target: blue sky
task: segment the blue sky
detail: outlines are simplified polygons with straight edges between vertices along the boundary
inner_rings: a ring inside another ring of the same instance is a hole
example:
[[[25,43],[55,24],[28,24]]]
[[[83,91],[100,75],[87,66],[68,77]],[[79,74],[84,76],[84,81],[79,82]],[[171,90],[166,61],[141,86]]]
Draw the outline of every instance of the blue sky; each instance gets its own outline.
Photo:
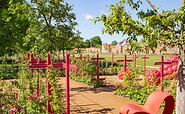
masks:
[[[94,17],[100,16],[102,14],[109,14],[107,5],[115,4],[121,0],[66,0],[69,4],[74,5],[73,10],[73,11],[76,15],[78,24],[79,25],[75,28],[81,32],[81,38],[82,36],[85,40],[88,39],[89,39],[95,36],[100,36],[101,39],[103,43],[110,43],[115,40],[118,42],[126,38],[126,36],[118,35],[119,34],[112,35],[112,36],[105,33],[106,34],[102,34],[102,27],[103,27],[101,23],[94,24],[90,19],[91,19]],[[178,9],[181,5],[181,0],[151,0],[151,1],[156,7],[160,7],[160,9],[170,10],[171,9]],[[144,1],[146,0],[142,0],[143,2],[142,9],[146,9],[150,8],[148,4]],[[134,15],[134,12],[130,12],[133,13]]]

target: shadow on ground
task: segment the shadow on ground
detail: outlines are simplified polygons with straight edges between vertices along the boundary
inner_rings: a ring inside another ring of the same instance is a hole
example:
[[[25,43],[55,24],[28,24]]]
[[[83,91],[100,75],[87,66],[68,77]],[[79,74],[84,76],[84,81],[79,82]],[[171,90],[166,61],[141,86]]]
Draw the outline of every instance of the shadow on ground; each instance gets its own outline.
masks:
[[[92,110],[91,108],[87,108],[89,105],[85,105],[87,106],[86,108],[84,104],[83,106],[79,106],[82,108],[79,109],[77,108],[73,108],[73,110],[69,111],[73,114],[91,114],[89,113],[98,114],[105,114],[109,113],[110,114],[111,111],[115,109],[109,108],[98,109]]]
[[[107,92],[114,92],[116,90],[116,86],[114,85],[105,85],[104,87],[100,87],[96,88],[90,86],[88,87],[71,87],[70,91],[84,92],[90,91],[94,93]]]

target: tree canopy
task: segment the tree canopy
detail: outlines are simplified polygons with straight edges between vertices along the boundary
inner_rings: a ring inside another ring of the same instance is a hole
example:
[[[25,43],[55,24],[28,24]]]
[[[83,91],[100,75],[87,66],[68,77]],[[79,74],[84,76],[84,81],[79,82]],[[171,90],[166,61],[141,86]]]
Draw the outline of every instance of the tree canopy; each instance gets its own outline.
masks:
[[[154,7],[149,0],[145,0],[150,4],[151,8],[145,11],[139,8],[142,4],[143,3],[139,0],[136,1],[132,0],[122,0],[118,3],[110,6],[110,14],[111,15],[107,16],[104,14],[99,17],[98,16],[95,20],[96,23],[98,21],[103,23],[104,27],[103,29],[103,33],[113,34],[116,33],[126,35],[124,34],[128,35],[127,41],[128,41],[132,44],[133,41],[138,41],[138,37],[142,37],[142,42],[144,46],[153,50],[157,47],[157,45],[165,46],[166,47],[167,45],[171,47],[177,46],[181,47],[183,43],[184,45],[184,40],[181,38],[185,36],[183,35],[184,36],[179,35],[181,34],[181,22],[184,22],[184,12],[183,7],[181,8],[177,11],[173,9],[169,11],[163,10],[162,12],[158,12],[157,8]],[[133,10],[137,12],[138,19],[134,19],[127,9],[128,6]]]
[[[5,53],[9,53],[25,51],[40,52],[44,53],[50,51],[57,51],[74,48],[74,42],[72,43],[76,37],[75,36],[77,33],[75,27],[77,24],[75,15],[72,11],[73,7],[63,0],[29,0],[31,1],[23,0],[9,0],[3,1],[1,0],[0,13],[0,39],[1,37],[0,45],[1,43],[0,51],[0,55],[4,55]]]
[[[34,51],[44,51],[42,50],[49,51],[54,51],[61,50],[61,48],[69,49],[70,42],[74,37],[74,32],[75,28],[74,28],[77,24],[75,21],[76,17],[74,13],[71,12],[73,7],[63,0],[31,0],[30,4],[32,8],[31,9],[30,16],[32,19],[32,23],[31,23],[29,28],[27,31],[27,35],[25,38],[25,45],[32,45]]]
[[[119,43],[115,40],[113,41],[112,41],[111,45],[117,45]]]
[[[91,43],[89,39],[86,39],[84,43],[84,44],[86,48],[90,48],[91,47]]]
[[[91,47],[95,47],[100,48],[102,44],[101,38],[99,36],[95,36],[90,39],[91,43]]]
[[[184,66],[185,64],[185,30],[184,26],[185,22],[185,0],[181,0],[183,1],[183,6],[177,10],[173,9],[167,11],[167,10],[158,11],[158,9],[152,4],[150,0],[146,0],[146,2],[152,7],[145,10],[141,9],[142,1],[140,0],[121,0],[118,3],[109,7],[110,14],[107,16],[104,14],[99,17],[94,18],[94,23],[99,22],[103,23],[104,27],[102,31],[104,33],[112,34],[116,33],[126,35],[124,34],[128,35],[127,41],[131,43],[130,44],[133,50],[132,51],[139,48],[137,48],[138,39],[141,38],[142,45],[143,45],[141,50],[144,50],[148,48],[152,50],[156,50],[154,49],[159,45],[164,47],[162,48],[171,47],[175,47],[180,49],[179,54],[180,58],[179,61],[179,65],[177,85],[177,90],[176,106],[177,108],[175,113],[180,114],[185,112],[185,87],[184,85],[185,81],[183,77],[184,77],[184,70],[182,66]],[[133,11],[137,12],[136,14],[138,18],[134,19],[132,14],[127,10],[130,9]]]
[[[1,56],[7,53],[8,54],[16,53],[28,49],[24,46],[23,45],[23,37],[26,36],[26,30],[28,29],[30,22],[27,14],[30,7],[22,0],[6,0],[4,1],[0,1],[1,6],[0,7],[0,39],[1,37],[0,43],[1,47],[0,48],[0,56]]]

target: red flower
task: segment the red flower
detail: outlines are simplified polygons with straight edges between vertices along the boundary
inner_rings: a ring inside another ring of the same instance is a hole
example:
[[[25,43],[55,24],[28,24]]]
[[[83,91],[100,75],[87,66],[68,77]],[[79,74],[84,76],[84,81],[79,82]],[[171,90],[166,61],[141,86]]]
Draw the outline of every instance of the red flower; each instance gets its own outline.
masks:
[[[15,114],[15,109],[13,108],[9,110],[10,114]]]
[[[17,103],[16,105],[15,103],[14,108],[17,109],[18,107]]]

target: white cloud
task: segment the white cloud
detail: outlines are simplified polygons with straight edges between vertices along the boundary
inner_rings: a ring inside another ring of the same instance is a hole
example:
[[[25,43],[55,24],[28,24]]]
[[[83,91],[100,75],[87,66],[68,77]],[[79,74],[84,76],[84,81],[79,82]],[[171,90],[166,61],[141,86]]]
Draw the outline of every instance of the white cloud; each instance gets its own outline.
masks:
[[[94,17],[90,14],[86,14],[85,17],[85,19],[90,20],[92,20]]]

